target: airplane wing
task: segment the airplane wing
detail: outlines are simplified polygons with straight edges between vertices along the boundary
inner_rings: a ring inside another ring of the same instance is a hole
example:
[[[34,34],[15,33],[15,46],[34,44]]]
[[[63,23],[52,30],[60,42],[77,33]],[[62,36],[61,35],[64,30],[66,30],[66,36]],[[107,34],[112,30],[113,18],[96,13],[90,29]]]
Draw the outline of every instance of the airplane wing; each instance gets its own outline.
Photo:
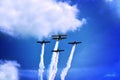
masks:
[[[51,38],[57,40],[67,39],[65,37],[63,38]]]
[[[56,35],[52,35],[52,37],[64,36],[68,36],[65,34],[60,34]]]
[[[50,43],[50,41],[46,41],[43,43]]]
[[[79,42],[73,41],[75,42],[70,42],[67,44],[78,44],[83,42]]]
[[[52,52],[56,52],[56,50],[52,50]]]
[[[52,50],[52,52],[61,52],[65,50],[63,50]]]
[[[81,42],[76,42],[76,44],[83,43]]]
[[[74,42],[70,42],[67,44],[74,44]]]
[[[60,36],[68,36],[65,34],[60,34]]]
[[[46,43],[50,43],[50,41],[37,41],[37,43],[42,43],[40,44]]]

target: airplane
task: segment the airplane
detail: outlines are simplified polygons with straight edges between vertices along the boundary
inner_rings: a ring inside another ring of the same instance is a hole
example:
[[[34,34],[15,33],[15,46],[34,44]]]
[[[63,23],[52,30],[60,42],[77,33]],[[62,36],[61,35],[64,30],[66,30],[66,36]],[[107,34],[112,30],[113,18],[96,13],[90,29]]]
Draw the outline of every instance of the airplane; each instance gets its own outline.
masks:
[[[67,44],[79,44],[83,42],[79,42],[73,41],[75,42],[70,42]]]
[[[66,39],[66,36],[68,35],[64,34],[60,34],[56,35],[52,35],[52,39],[59,40]]]
[[[58,50],[52,50],[52,52],[61,52],[65,50],[61,50],[57,49]]]
[[[68,36],[65,34],[59,34],[57,35],[52,35],[52,37],[57,37],[60,36],[58,37],[63,36]]]
[[[58,40],[66,39],[66,37],[60,38],[62,37],[56,37],[58,38],[53,38],[51,39]]]
[[[50,41],[46,41],[45,40],[41,41],[37,41],[37,43],[43,44],[44,43],[50,43]]]

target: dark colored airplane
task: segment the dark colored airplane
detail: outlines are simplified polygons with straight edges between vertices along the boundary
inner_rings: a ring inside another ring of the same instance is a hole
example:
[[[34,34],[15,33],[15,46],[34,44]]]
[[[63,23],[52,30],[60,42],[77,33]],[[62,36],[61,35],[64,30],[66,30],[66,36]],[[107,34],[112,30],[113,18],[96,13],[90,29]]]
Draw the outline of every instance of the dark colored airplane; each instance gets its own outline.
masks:
[[[74,44],[72,45],[76,44],[79,44],[83,42],[79,42],[73,41],[75,42],[70,42],[67,44]]]
[[[37,43],[43,44],[43,43],[47,44],[45,43],[50,43],[50,41],[46,41],[45,40],[41,41],[37,41]]]
[[[57,49],[58,50],[52,50],[52,52],[61,52],[65,50],[61,50]]]
[[[54,38],[51,39],[58,40],[66,39],[66,37],[60,38],[62,37],[58,37]]]
[[[56,35],[52,35],[52,37],[64,36],[68,36],[65,34],[60,34]]]
[[[52,35],[52,39],[59,40],[66,39],[66,36],[68,35],[64,34],[60,34],[56,35]]]

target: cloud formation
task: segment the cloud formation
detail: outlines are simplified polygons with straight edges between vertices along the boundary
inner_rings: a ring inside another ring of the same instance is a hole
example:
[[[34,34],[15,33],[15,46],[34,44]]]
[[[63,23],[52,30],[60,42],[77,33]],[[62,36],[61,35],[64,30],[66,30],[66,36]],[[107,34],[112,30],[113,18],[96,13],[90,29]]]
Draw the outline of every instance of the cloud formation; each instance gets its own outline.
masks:
[[[0,2],[0,31],[1,31],[10,35],[14,36],[18,35],[23,36],[31,36],[37,38],[47,37],[50,34],[61,32],[62,33],[66,33],[68,31],[73,31],[80,27],[81,27],[85,20],[84,18],[81,20],[77,19],[76,16],[78,12],[78,8],[77,10],[76,6],[70,6],[69,4],[61,2],[57,2],[54,0],[3,0],[1,1]]]
[[[19,80],[18,75],[18,69],[16,68],[20,65],[18,63],[9,61],[4,62],[0,63],[0,80]]]

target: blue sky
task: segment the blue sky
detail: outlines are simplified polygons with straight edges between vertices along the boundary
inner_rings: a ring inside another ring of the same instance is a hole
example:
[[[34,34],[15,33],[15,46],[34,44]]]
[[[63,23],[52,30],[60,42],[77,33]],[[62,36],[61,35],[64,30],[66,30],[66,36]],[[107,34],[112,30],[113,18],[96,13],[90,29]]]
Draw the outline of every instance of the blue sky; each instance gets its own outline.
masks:
[[[118,5],[117,1],[119,2],[119,0],[115,0],[109,2],[109,0],[73,0],[75,1],[64,0],[64,2],[68,2],[71,5],[76,5],[79,11],[77,15],[78,20],[82,20],[82,18],[86,18],[86,23],[81,26],[81,28],[77,28],[77,30],[73,31],[66,31],[67,36],[68,35],[66,40],[60,41],[60,43],[59,48],[65,50],[65,52],[61,53],[59,59],[59,61],[58,66],[60,72],[62,68],[64,68],[71,50],[72,46],[67,44],[70,41],[79,41],[83,42],[82,44],[78,45],[77,45],[73,59],[71,68],[66,78],[66,80],[94,80],[119,80],[120,78],[120,16],[120,7],[116,6]],[[41,45],[37,44],[36,42],[38,39],[31,37],[15,37],[8,35],[8,34],[1,31],[0,34],[0,60],[12,60],[16,61],[21,65],[20,70],[37,70],[38,68],[39,60],[39,56],[41,52]],[[45,70],[47,70],[50,63],[52,54],[51,50],[54,48],[55,43],[56,42],[50,38],[52,37],[46,37],[48,38],[43,38],[43,39],[52,41],[51,42],[51,43],[46,45],[45,48]],[[59,80],[59,76],[58,75],[55,80]],[[34,74],[34,71],[33,73],[30,74]],[[59,75],[59,71],[58,74]]]

